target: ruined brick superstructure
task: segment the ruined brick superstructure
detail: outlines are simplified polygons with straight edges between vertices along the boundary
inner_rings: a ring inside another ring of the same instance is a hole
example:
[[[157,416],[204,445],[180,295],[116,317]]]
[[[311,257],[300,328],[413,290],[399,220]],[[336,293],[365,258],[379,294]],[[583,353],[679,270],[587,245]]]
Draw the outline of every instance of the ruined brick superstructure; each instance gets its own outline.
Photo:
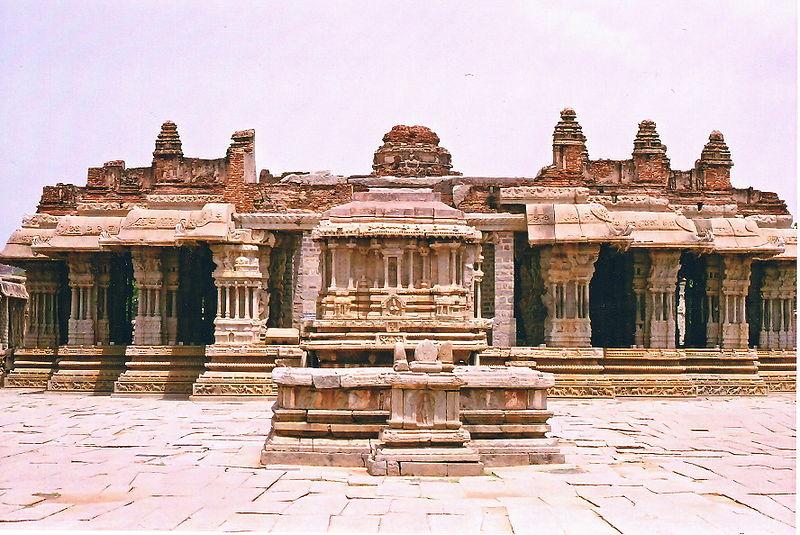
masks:
[[[184,156],[178,128],[171,120],[160,126],[150,166],[130,168],[119,158],[89,169],[85,185],[58,184],[44,188],[36,213],[25,218],[0,255],[3,261],[25,268],[30,299],[23,340],[5,379],[7,385],[46,384],[52,389],[195,395],[274,396],[271,372],[277,366],[344,367],[389,365],[392,345],[400,340],[412,349],[425,339],[451,343],[457,362],[534,367],[557,375],[551,395],[674,395],[755,393],[794,388],[796,229],[784,202],[774,193],[732,185],[732,157],[722,133],[713,130],[692,169],[674,170],[654,121],[641,121],[633,138],[630,160],[594,159],[575,110],[566,107],[555,122],[552,161],[532,177],[477,177],[453,171],[452,156],[428,127],[396,125],[373,155],[371,174],[345,177],[328,172],[257,173],[254,130],[235,131],[223,158],[205,159]]]

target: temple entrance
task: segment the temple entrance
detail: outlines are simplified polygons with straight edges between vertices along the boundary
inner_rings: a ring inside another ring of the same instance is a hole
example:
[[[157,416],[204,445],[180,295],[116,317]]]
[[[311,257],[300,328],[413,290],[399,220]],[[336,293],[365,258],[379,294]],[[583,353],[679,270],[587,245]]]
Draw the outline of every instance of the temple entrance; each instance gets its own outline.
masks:
[[[178,264],[177,321],[177,341],[186,345],[206,345],[214,343],[214,320],[216,316],[217,300],[217,291],[212,276],[215,266],[212,260],[212,254],[207,244],[194,247],[183,246],[178,249],[179,257]]]
[[[137,302],[134,287],[133,267],[130,252],[112,255],[110,262],[108,297],[108,311],[109,341],[117,345],[126,345],[132,343],[133,327],[133,321],[136,315]]]
[[[635,330],[635,303],[633,289],[633,255],[629,252],[622,252],[610,245],[602,245],[595,266],[595,270],[589,286],[589,308],[591,324],[591,343],[593,347],[629,347],[634,344]]]
[[[57,329],[56,342],[58,346],[68,344],[68,327],[71,304],[71,291],[68,281],[68,270],[65,262],[58,262],[57,274],[58,286],[58,290],[56,296],[57,303],[56,312]]]
[[[706,289],[706,261],[704,257],[685,251],[681,256],[676,291],[676,308],[679,312],[676,324],[676,347],[691,348],[702,348],[706,347],[707,334],[706,330],[707,314]]]
[[[514,305],[516,321],[516,338],[518,346],[536,346],[544,343],[544,323],[547,313],[546,309],[542,301],[542,295],[545,291],[540,266],[540,249],[531,247],[528,242],[526,233],[515,233],[514,258]],[[484,301],[488,296],[483,295]]]
[[[759,347],[761,329],[762,329],[763,312],[761,292],[764,280],[764,265],[760,262],[752,262],[751,269],[750,284],[748,289],[748,293],[745,304],[745,313],[747,322],[749,325],[749,338],[748,343],[749,347]]]

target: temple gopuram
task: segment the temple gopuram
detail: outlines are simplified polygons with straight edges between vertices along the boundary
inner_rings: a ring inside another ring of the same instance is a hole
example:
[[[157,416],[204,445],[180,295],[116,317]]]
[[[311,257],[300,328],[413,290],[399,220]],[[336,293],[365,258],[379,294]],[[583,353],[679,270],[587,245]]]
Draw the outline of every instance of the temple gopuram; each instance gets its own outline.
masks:
[[[461,388],[491,388],[458,366],[477,365],[509,368],[508,378],[525,367],[555,375],[548,396],[632,396],[758,395],[795,389],[797,230],[785,203],[775,194],[731,184],[732,157],[722,133],[713,130],[691,170],[674,170],[653,121],[640,122],[629,160],[590,159],[586,139],[572,109],[564,109],[553,131],[553,161],[530,177],[476,177],[454,172],[451,155],[434,132],[423,126],[394,126],[375,152],[370,175],[341,176],[326,172],[273,174],[256,168],[253,129],[235,132],[224,158],[204,159],[184,156],[176,124],[165,121],[157,137],[151,166],[129,168],[122,159],[89,168],[85,186],[61,183],[45,186],[35,214],[25,217],[0,254],[0,261],[24,270],[6,295],[19,310],[10,336],[3,333],[4,386],[131,395],[276,396],[275,368],[328,368],[317,373],[276,372],[291,393],[304,380],[322,388],[339,377],[335,368],[397,368],[397,343],[412,352],[423,343],[443,347],[444,361],[432,357],[416,366],[426,370],[456,369],[448,400]],[[473,436],[481,435],[482,406],[463,393]],[[381,474],[396,453],[389,448],[371,461]],[[390,387],[403,395],[412,380],[401,371]],[[284,430],[297,429],[296,414],[286,408]],[[460,447],[465,441],[459,428],[444,437]],[[462,458],[466,471],[477,454]],[[388,444],[402,434],[386,432]]]

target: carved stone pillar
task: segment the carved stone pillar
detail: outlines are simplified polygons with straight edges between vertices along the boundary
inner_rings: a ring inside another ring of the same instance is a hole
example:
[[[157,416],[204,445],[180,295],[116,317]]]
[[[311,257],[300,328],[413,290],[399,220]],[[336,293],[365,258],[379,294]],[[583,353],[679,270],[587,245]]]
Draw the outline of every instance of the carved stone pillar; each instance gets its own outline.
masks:
[[[643,348],[650,339],[650,318],[648,313],[647,298],[648,277],[650,272],[650,256],[646,250],[634,250],[633,254],[634,270],[632,283],[633,287],[635,310],[635,329],[634,344]]]
[[[749,327],[745,313],[745,303],[750,282],[750,269],[752,258],[742,255],[727,255],[717,258],[716,262],[711,259],[707,264],[707,294],[709,301],[708,339],[707,344],[709,348],[718,346],[732,349],[748,347],[748,337]]]
[[[706,330],[706,344],[708,348],[721,347],[721,321],[722,323],[721,296],[722,260],[718,255],[710,255],[706,261],[706,309],[707,313]]]
[[[111,271],[111,265],[110,258],[104,255],[96,256],[95,262],[96,302],[96,317],[95,326],[97,343],[104,345],[108,345],[110,336],[109,325],[109,312],[108,308],[109,300],[109,291]]]
[[[143,247],[134,247],[131,251],[134,274],[134,278],[138,289],[138,307],[134,325],[134,345],[162,345],[162,301],[161,297],[164,277],[162,271],[161,250],[157,248]]]
[[[179,281],[179,259],[178,250],[174,248],[166,248],[162,254],[163,288],[163,307],[162,326],[164,345],[176,345],[178,326],[177,308]]]
[[[594,270],[594,264],[598,258],[600,246],[591,244],[567,244],[543,247],[540,257],[540,264],[546,290],[543,296],[543,302],[547,310],[544,328],[545,345],[555,347],[591,347],[591,324],[589,314],[589,286]]]
[[[510,347],[516,345],[516,322],[514,314],[514,232],[494,232],[494,239],[494,315],[492,331],[492,345],[500,347]]]
[[[646,302],[647,314],[649,318],[649,337],[648,346],[652,348],[675,348],[676,321],[675,300],[678,271],[680,267],[680,251],[670,250],[652,250],[650,254],[650,266],[647,284],[648,295]]]
[[[260,268],[259,263],[261,257],[258,245],[241,244],[211,245],[214,262],[217,266],[213,274],[214,280],[218,290],[218,300],[219,304],[215,321],[215,344],[234,345],[248,345],[257,343],[265,326],[267,307],[262,310],[261,297],[265,277],[268,277],[268,267]]]
[[[797,344],[796,337],[797,328],[796,321],[797,297],[797,264],[790,262],[780,262],[778,265],[781,298],[783,302],[783,320],[779,336],[779,345],[780,349],[787,349],[791,350],[795,349]]]
[[[71,254],[68,259],[69,281],[71,292],[71,311],[68,323],[68,345],[95,345],[95,327],[94,323],[96,315],[94,277],[94,269],[91,256],[84,254]]]
[[[23,340],[23,346],[28,348],[41,347],[53,347],[57,345],[58,331],[58,300],[59,280],[57,266],[54,262],[39,262],[26,268],[26,286],[29,292],[28,309],[28,319]]]
[[[763,349],[794,349],[796,345],[796,265],[791,262],[767,262],[764,266],[764,280],[761,290],[761,314],[762,318],[759,339],[759,347]]]

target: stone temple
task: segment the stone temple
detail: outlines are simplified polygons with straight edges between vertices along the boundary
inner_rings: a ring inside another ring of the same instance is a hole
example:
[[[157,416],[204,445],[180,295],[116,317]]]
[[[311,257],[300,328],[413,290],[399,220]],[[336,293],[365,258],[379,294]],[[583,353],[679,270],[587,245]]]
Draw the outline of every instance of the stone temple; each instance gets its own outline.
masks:
[[[124,394],[276,397],[276,434],[300,437],[343,435],[385,437],[386,449],[373,453],[373,470],[391,471],[409,436],[463,449],[457,469],[467,474],[476,460],[488,458],[477,437],[493,433],[543,440],[546,418],[543,396],[703,395],[758,394],[795,390],[797,233],[785,203],[774,193],[731,185],[732,156],[721,132],[713,131],[691,170],[674,170],[653,120],[639,123],[629,160],[591,159],[575,111],[564,109],[554,129],[552,161],[530,177],[475,177],[454,171],[454,160],[433,131],[423,126],[394,126],[374,153],[371,174],[344,177],[327,172],[276,174],[256,170],[253,130],[236,131],[223,158],[185,157],[176,124],[165,121],[157,137],[151,166],[129,168],[122,159],[89,168],[85,186],[61,183],[45,187],[35,214],[25,217],[0,254],[0,261],[24,270],[3,293],[3,350],[7,355],[3,386]],[[460,402],[460,411],[407,414],[394,398],[415,397],[416,408]],[[357,389],[360,380],[381,394],[350,395],[337,406],[337,388]],[[509,394],[512,384],[520,388],[493,410],[493,387]],[[416,373],[429,376],[427,394],[414,393]],[[515,407],[509,399],[526,391],[532,397]],[[491,379],[478,371],[492,369],[502,374]],[[369,379],[369,369],[388,371]],[[280,455],[279,444],[264,455]]]

